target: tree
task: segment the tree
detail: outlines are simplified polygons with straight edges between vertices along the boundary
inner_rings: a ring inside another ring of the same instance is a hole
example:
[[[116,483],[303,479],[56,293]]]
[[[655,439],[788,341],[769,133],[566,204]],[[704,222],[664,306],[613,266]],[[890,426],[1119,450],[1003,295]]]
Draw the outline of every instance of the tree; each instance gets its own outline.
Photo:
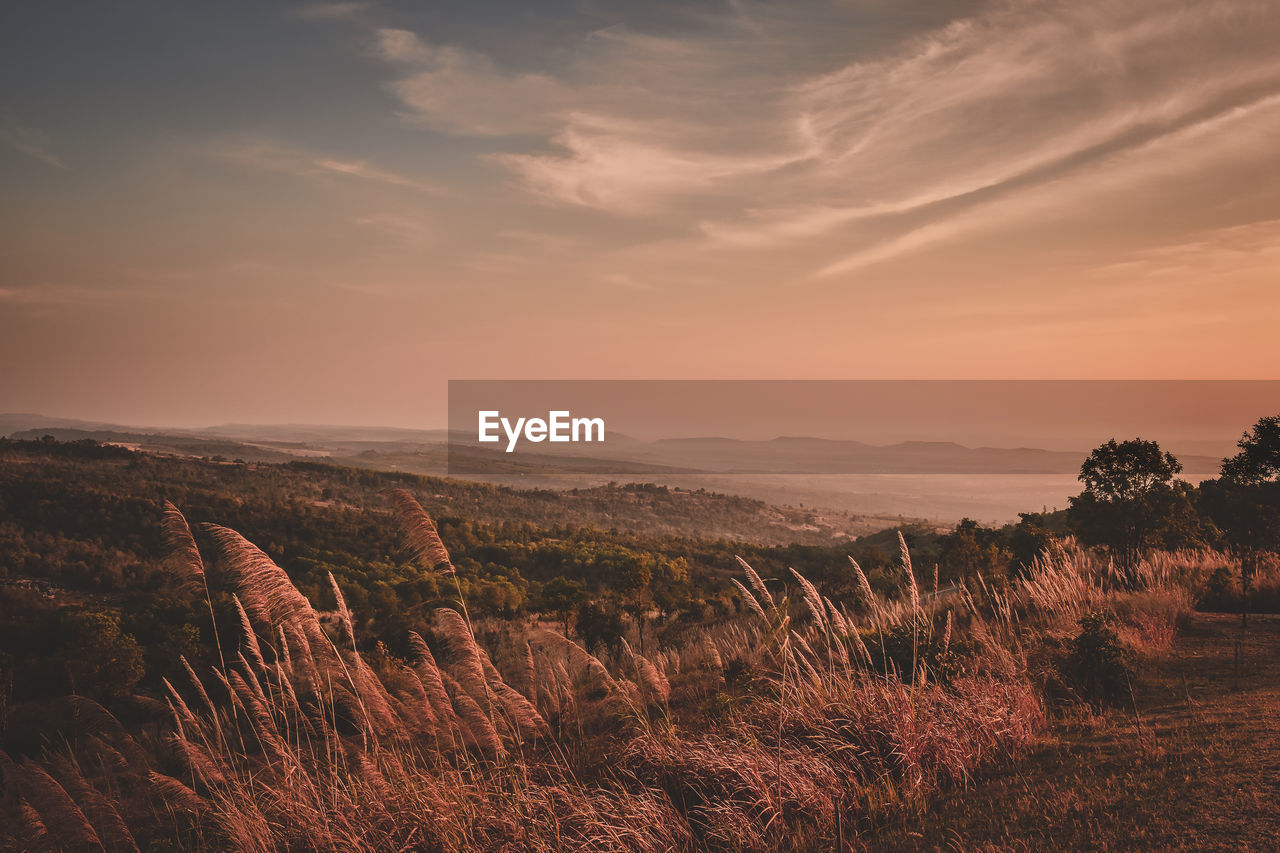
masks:
[[[557,576],[543,585],[540,600],[541,611],[556,617],[562,624],[565,636],[569,637],[569,623],[574,613],[586,600],[586,589],[580,582]]]
[[[645,597],[653,577],[653,568],[655,561],[652,555],[628,551],[618,555],[603,564],[608,566],[605,583],[627,603],[625,609],[636,621],[640,651],[644,651],[644,632],[645,616],[648,606]]]
[[[1162,451],[1157,442],[1138,438],[1121,442],[1112,439],[1094,450],[1082,465],[1079,479],[1085,486],[1084,493],[1070,499],[1068,518],[1072,528],[1087,544],[1106,547],[1113,555],[1122,573],[1131,583],[1135,581],[1134,570],[1145,552],[1158,544],[1165,544],[1174,518],[1185,524],[1187,514],[1195,515],[1189,500],[1190,488],[1186,483],[1175,483],[1174,478],[1182,469],[1181,463],[1170,453]]]
[[[134,637],[122,631],[117,612],[70,609],[61,614],[61,628],[66,644],[62,654],[62,663],[71,692],[98,698],[112,698],[127,695],[145,673],[143,652]]]
[[[1250,433],[1245,433],[1238,443],[1239,453],[1223,460],[1220,479],[1206,481],[1200,485],[1201,506],[1222,532],[1226,546],[1238,560],[1242,593],[1241,624],[1247,624],[1248,598],[1261,556],[1265,553],[1280,551],[1280,415],[1261,418]]]
[[[576,619],[576,630],[584,648],[594,653],[601,645],[616,653],[619,649],[625,632],[620,614],[611,606],[593,602],[586,602],[579,608]]]
[[[953,582],[974,576],[979,573],[989,579],[1002,568],[1002,552],[997,531],[983,527],[973,519],[963,518],[952,532],[942,538],[942,554],[943,566],[940,575],[945,582]]]
[[[1021,575],[1034,564],[1035,560],[1049,550],[1062,532],[1063,519],[1059,516],[1045,512],[1019,513],[1019,520],[1014,526],[1009,535],[1009,546],[1011,553],[1010,568],[1013,573]]]
[[[1245,432],[1237,445],[1241,451],[1234,456],[1223,460],[1221,472],[1223,478],[1234,484],[1257,486],[1280,481],[1280,415],[1262,417],[1254,426],[1252,434]]]
[[[1139,500],[1170,484],[1174,476],[1182,471],[1182,464],[1170,453],[1161,451],[1157,442],[1135,439],[1119,443],[1112,439],[1093,451],[1082,465],[1079,480],[1085,484],[1086,492],[1104,502],[1119,504]]]
[[[653,576],[649,583],[649,590],[661,619],[669,618],[671,614],[690,603],[692,592],[690,582],[688,561],[683,557],[672,559],[660,557],[655,563]]]

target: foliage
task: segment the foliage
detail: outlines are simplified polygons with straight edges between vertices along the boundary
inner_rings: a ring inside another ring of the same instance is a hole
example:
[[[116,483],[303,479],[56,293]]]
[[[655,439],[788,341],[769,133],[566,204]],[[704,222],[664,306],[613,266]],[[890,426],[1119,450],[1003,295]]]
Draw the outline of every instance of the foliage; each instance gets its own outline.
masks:
[[[1156,547],[1177,548],[1204,544],[1198,517],[1191,501],[1192,490],[1188,483],[1173,480],[1183,467],[1173,455],[1162,451],[1157,442],[1134,439],[1118,443],[1112,439],[1094,450],[1082,465],[1079,479],[1086,486],[1083,493],[1071,499],[1068,514],[1072,528],[1087,544],[1104,546],[1112,553],[1122,571],[1131,573],[1144,553]]]
[[[922,672],[927,681],[949,686],[966,673],[969,658],[975,653],[975,647],[971,640],[948,637],[938,626],[922,625],[917,622],[901,622],[882,632],[868,634],[865,638],[872,663],[887,674],[899,675],[910,680],[912,673]]]
[[[1246,432],[1238,443],[1239,453],[1223,461],[1221,476],[1227,481],[1239,485],[1256,485],[1280,479],[1280,414],[1261,418],[1255,425],[1251,433]]]
[[[1224,543],[1239,560],[1241,589],[1240,611],[1243,619],[1247,618],[1250,595],[1264,554],[1280,551],[1280,415],[1261,418],[1250,433],[1245,433],[1238,443],[1239,453],[1223,460],[1220,479],[1203,482],[1200,488],[1202,510],[1221,530]]]
[[[1104,612],[1091,612],[1079,618],[1080,633],[1072,640],[1069,661],[1070,672],[1082,696],[1095,703],[1113,703],[1119,701],[1128,692],[1131,676],[1130,655],[1113,626],[1114,617]]]
[[[1000,531],[983,527],[972,519],[963,518],[951,533],[941,538],[941,565],[946,568],[940,572],[940,580],[945,583],[951,583],[980,574],[989,579],[1003,575],[1010,563],[1010,552]]]
[[[588,651],[595,652],[603,649],[617,653],[626,634],[621,614],[616,608],[597,602],[583,602],[577,611],[575,623],[577,634]]]
[[[1065,520],[1061,513],[1053,514],[1045,512],[1019,513],[1019,520],[1009,534],[1010,568],[1012,572],[1020,575],[1030,568],[1038,557],[1050,550],[1051,546],[1066,534]]]
[[[31,752],[0,768],[0,846],[125,849],[738,850],[835,849],[892,810],[918,807],[931,792],[966,781],[993,759],[1026,749],[1045,725],[1045,709],[1023,657],[1052,627],[1106,603],[1130,622],[1095,631],[1086,616],[1075,650],[1083,672],[1104,671],[1121,630],[1170,628],[1182,600],[1176,592],[1204,575],[1205,559],[1172,555],[1137,567],[1144,593],[1117,588],[1107,564],[1066,545],[1035,561],[1023,576],[922,595],[906,540],[944,547],[921,532],[896,533],[898,566],[828,566],[818,579],[739,563],[731,584],[742,614],[689,625],[649,653],[636,651],[622,609],[634,594],[654,595],[654,579],[598,584],[577,614],[578,643],[519,618],[469,619],[472,596],[493,587],[575,590],[564,566],[677,567],[678,558],[619,535],[567,530],[553,537],[440,518],[457,575],[437,572],[438,560],[399,560],[367,543],[328,538],[291,572],[236,532],[218,526],[200,534],[225,648],[158,686],[139,681],[136,707],[151,710],[146,720],[121,720],[83,699],[72,702],[63,746],[42,758]],[[143,621],[200,621],[196,590],[170,581],[172,607],[137,611]],[[110,648],[132,631],[111,631],[112,616],[89,608],[52,608],[45,615],[84,617],[83,635]],[[549,553],[558,573],[531,581],[520,566],[488,558],[510,543],[533,575]],[[397,643],[361,638],[365,627],[393,630],[389,616],[422,622]],[[147,641],[184,647],[191,634],[155,632]],[[388,610],[401,593],[420,596],[412,611]],[[692,583],[715,584],[697,576],[697,558],[687,561]],[[721,546],[694,542],[695,556]],[[174,567],[157,561],[158,581]]]
[[[539,598],[541,611],[557,618],[562,624],[565,635],[568,636],[570,619],[579,607],[586,601],[587,591],[582,583],[558,575],[543,585]]]

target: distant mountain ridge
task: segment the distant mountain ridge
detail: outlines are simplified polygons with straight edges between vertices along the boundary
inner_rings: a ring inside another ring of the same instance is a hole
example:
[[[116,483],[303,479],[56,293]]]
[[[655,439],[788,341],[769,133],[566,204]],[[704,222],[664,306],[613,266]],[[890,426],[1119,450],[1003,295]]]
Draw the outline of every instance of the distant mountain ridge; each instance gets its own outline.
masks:
[[[746,474],[1076,474],[1088,452],[1023,448],[969,447],[954,442],[910,440],[883,446],[854,440],[793,436],[756,440],[711,436],[675,437],[645,442],[615,433],[606,443],[576,445],[567,453],[549,452],[545,444],[511,454],[488,455],[495,465],[492,475],[523,476],[556,473],[582,473],[631,475],[669,473]],[[449,461],[448,450],[471,465],[480,449],[471,435],[443,430],[361,426],[225,424],[202,428],[149,428],[27,414],[0,414],[0,435],[31,440],[49,434],[60,440],[92,439],[160,452],[266,461],[322,457],[361,467],[402,468],[390,459],[407,455],[417,461],[414,466],[444,473]],[[1220,459],[1208,456],[1180,455],[1188,476],[1210,476],[1218,472]]]

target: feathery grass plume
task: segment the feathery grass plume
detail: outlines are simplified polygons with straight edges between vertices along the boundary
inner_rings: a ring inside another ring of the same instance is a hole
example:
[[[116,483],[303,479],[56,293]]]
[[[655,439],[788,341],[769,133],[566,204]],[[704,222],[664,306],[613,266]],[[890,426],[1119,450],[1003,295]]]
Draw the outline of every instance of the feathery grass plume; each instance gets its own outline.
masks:
[[[44,849],[48,847],[49,831],[41,819],[38,811],[23,797],[17,795],[17,804],[16,808],[20,830],[17,835],[25,842],[34,844],[36,849]]]
[[[676,803],[683,803],[697,837],[695,848],[754,850],[784,849],[784,845],[772,846],[769,841],[785,840],[785,814],[802,814],[822,826],[830,822],[835,812],[835,797],[841,788],[840,776],[830,760],[811,751],[784,746],[776,757],[769,748],[714,734],[682,739],[649,733],[631,740],[623,755],[623,765],[639,782],[666,790]]]
[[[492,694],[502,709],[504,718],[521,740],[531,740],[549,734],[550,728],[535,706],[521,693],[500,680],[489,683]]]
[[[907,580],[913,614],[920,611],[920,596],[912,566],[909,550],[902,533],[899,529],[898,534],[902,567]]]
[[[852,556],[848,556],[849,561],[853,567],[861,590],[866,599],[868,607],[874,612],[879,609],[879,603],[866,575],[858,562]]]
[[[163,800],[172,807],[195,814],[202,814],[209,810],[209,804],[187,785],[172,777],[153,771],[147,777],[153,787]]]
[[[442,675],[428,646],[419,634],[411,631],[409,635],[409,646],[416,660],[414,670],[427,696],[437,721],[437,736],[442,749],[450,750],[456,747],[453,735],[453,729],[456,724],[455,714],[443,681]]]
[[[358,777],[363,784],[368,786],[374,794],[373,802],[383,814],[389,814],[386,810],[386,804],[395,801],[395,792],[377,765],[364,750],[354,750],[355,754],[353,763]]]
[[[196,743],[178,734],[169,736],[169,741],[180,755],[193,777],[206,787],[227,785],[227,777],[212,754]]]
[[[289,648],[288,637],[283,624],[277,627],[277,633],[280,643],[277,658],[277,663],[281,668],[286,678],[290,681],[295,677],[294,672],[291,653]]]
[[[65,702],[71,708],[73,717],[81,732],[99,738],[103,744],[119,754],[123,763],[119,769],[148,769],[151,763],[149,755],[113,714],[95,700],[83,696],[75,695],[66,698]]]
[[[635,652],[627,641],[623,638],[622,646],[629,658],[636,673],[637,684],[641,686],[648,695],[648,703],[664,703],[668,701],[671,689],[667,679],[661,674],[656,666],[642,655]]]
[[[238,671],[232,670],[228,675],[229,686],[234,692],[241,706],[250,717],[253,724],[253,731],[265,754],[275,761],[282,762],[287,761],[287,751],[268,707],[259,697],[255,690]]]
[[[855,643],[855,649],[859,657],[865,662],[868,667],[874,666],[873,658],[870,651],[862,637],[860,631],[854,630],[852,633]]]
[[[162,525],[169,552],[167,563],[181,583],[183,589],[192,593],[203,591],[205,583],[205,571],[204,564],[185,517],[175,505],[165,500],[162,520]]]
[[[274,673],[276,677],[277,688],[287,702],[286,711],[292,710],[297,716],[297,721],[309,729],[313,727],[304,712],[293,684],[292,677],[287,669],[279,663],[274,668]]]
[[[169,693],[172,701],[175,703],[176,710],[180,712],[182,719],[194,722],[196,718],[182,697],[167,678],[162,677],[162,682]]]
[[[838,609],[828,596],[823,598],[827,608],[829,621],[833,629],[841,634],[848,634],[852,629],[850,623]]]
[[[233,594],[232,598],[239,616],[245,646],[249,652],[250,659],[260,668],[265,668],[265,660],[254,629],[248,614],[238,596]]]
[[[680,674],[681,656],[678,650],[674,649],[669,649],[661,654],[661,659],[663,662],[662,669],[664,676],[669,677]]]
[[[117,749],[107,740],[99,735],[91,734],[85,737],[86,743],[92,747],[92,752],[103,770],[127,776],[137,769],[121,751]]]
[[[396,714],[409,729],[410,733],[435,738],[439,725],[434,708],[422,682],[412,668],[401,665],[396,667],[396,672],[401,676],[400,683],[393,696]]]
[[[709,634],[704,633],[702,637],[702,656],[700,662],[705,663],[710,670],[717,673],[723,673],[724,664],[718,647]]]
[[[139,849],[135,839],[128,826],[108,797],[91,785],[85,778],[78,765],[67,756],[58,756],[50,762],[55,776],[64,789],[74,800],[93,827],[105,850],[130,850],[136,853]]]
[[[948,610],[945,625],[943,642],[944,654],[949,651],[952,637],[953,623],[953,614],[951,610]]]
[[[274,632],[275,626],[282,624],[291,624],[297,627],[312,645],[313,653],[328,646],[311,603],[294,586],[284,571],[263,552],[235,531],[216,525],[205,524],[204,528],[213,536],[223,555],[228,571],[235,582],[238,597],[250,615],[260,620]]]
[[[436,524],[412,495],[406,489],[390,489],[385,493],[391,499],[408,545],[413,550],[415,557],[420,560],[429,568],[443,574],[455,574],[455,569],[450,559],[449,554],[440,537]]]
[[[526,638],[524,642],[523,679],[522,692],[536,708],[538,702],[538,674],[537,665],[531,644]]]
[[[286,641],[285,645],[291,659],[296,653],[299,665],[293,667],[294,677],[300,686],[304,685],[317,692],[323,680],[316,662],[315,656],[304,633],[298,626],[291,623],[284,623],[279,626]]]
[[[823,680],[817,670],[817,664],[821,663],[818,656],[801,634],[797,632],[792,635],[797,645],[797,650],[793,652],[794,656],[801,664],[809,676],[814,688],[822,688]]]
[[[815,619],[818,626],[826,630],[830,629],[821,595],[811,583],[793,568],[789,570],[802,587],[804,600]]]
[[[437,608],[434,612],[437,632],[446,654],[445,662],[451,673],[468,693],[478,702],[488,703],[485,662],[480,649],[468,624],[459,612],[450,608]]]
[[[335,597],[338,615],[342,626],[350,640],[353,650],[357,649],[352,616],[344,597],[332,572],[327,573],[330,584]]]
[[[442,673],[446,689],[465,738],[478,748],[489,758],[499,759],[505,756],[506,751],[491,718],[460,684],[446,674]]]
[[[730,578],[731,582],[737,587],[749,609],[756,614],[762,619],[767,620],[767,615],[759,602],[753,594],[741,583],[735,578]]]
[[[218,651],[220,662],[225,669],[225,662],[204,564],[188,523],[181,511],[173,504],[165,500],[162,524],[167,545],[170,551],[168,564],[180,580],[180,587],[187,592],[202,592],[208,612],[215,646]]]
[[[359,653],[352,653],[352,664],[348,669],[352,686],[364,709],[369,722],[379,734],[396,734],[401,725],[392,708],[391,698],[387,692],[385,687]]]
[[[609,692],[617,689],[617,683],[600,660],[573,641],[557,633],[544,629],[539,629],[539,636],[565,650],[571,663],[585,673],[589,682],[597,688]]]
[[[210,712],[214,714],[216,719],[216,709],[203,684],[195,672],[185,655],[180,655],[180,661],[201,699]]]
[[[74,849],[87,845],[92,847],[103,848],[101,839],[86,815],[62,785],[35,761],[25,761],[19,766],[13,764],[6,756],[2,764],[6,777],[13,776],[17,787],[28,804],[34,809],[47,832],[49,840],[54,842],[53,849]]]
[[[738,555],[736,559],[746,574],[752,587],[759,594],[761,603],[766,605],[770,611],[776,609],[774,599],[761,578],[747,562]]]
[[[497,707],[503,714],[499,721],[507,723],[514,729],[513,733],[524,739],[529,739],[550,731],[549,728],[534,705],[520,692],[507,684],[485,650],[477,647],[485,674],[488,695],[492,705],[495,699]]]

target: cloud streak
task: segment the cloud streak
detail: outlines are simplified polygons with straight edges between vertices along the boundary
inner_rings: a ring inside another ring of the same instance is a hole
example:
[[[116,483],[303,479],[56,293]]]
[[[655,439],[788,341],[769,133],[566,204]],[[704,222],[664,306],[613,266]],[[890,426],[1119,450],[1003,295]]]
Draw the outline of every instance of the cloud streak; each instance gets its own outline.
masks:
[[[302,177],[344,177],[372,183],[415,190],[428,193],[438,193],[441,189],[432,183],[380,168],[362,159],[350,159],[314,152],[267,138],[251,136],[222,141],[209,146],[208,153],[220,160],[240,166]]]
[[[25,124],[10,116],[4,116],[0,121],[0,141],[17,151],[46,165],[61,170],[69,170],[69,165],[51,149],[48,137],[43,131]]]
[[[390,85],[413,115],[441,131],[461,135],[521,137],[488,159],[509,171],[530,194],[549,202],[625,215],[663,216],[712,247],[753,252],[801,245],[826,258],[813,267],[821,278],[850,273],[966,232],[995,199],[1040,193],[1066,176],[1142,168],[1141,159],[1118,156],[1280,92],[1280,7],[1252,0],[1049,3],[1018,0],[990,5],[965,18],[841,60],[839,49],[814,53],[824,35],[767,5],[749,4],[696,35],[657,38],[618,27],[596,32],[556,71],[504,70],[488,56],[458,46],[430,45],[406,30],[380,30],[378,53],[385,61],[412,71]],[[1188,169],[1229,138],[1202,139]]]

